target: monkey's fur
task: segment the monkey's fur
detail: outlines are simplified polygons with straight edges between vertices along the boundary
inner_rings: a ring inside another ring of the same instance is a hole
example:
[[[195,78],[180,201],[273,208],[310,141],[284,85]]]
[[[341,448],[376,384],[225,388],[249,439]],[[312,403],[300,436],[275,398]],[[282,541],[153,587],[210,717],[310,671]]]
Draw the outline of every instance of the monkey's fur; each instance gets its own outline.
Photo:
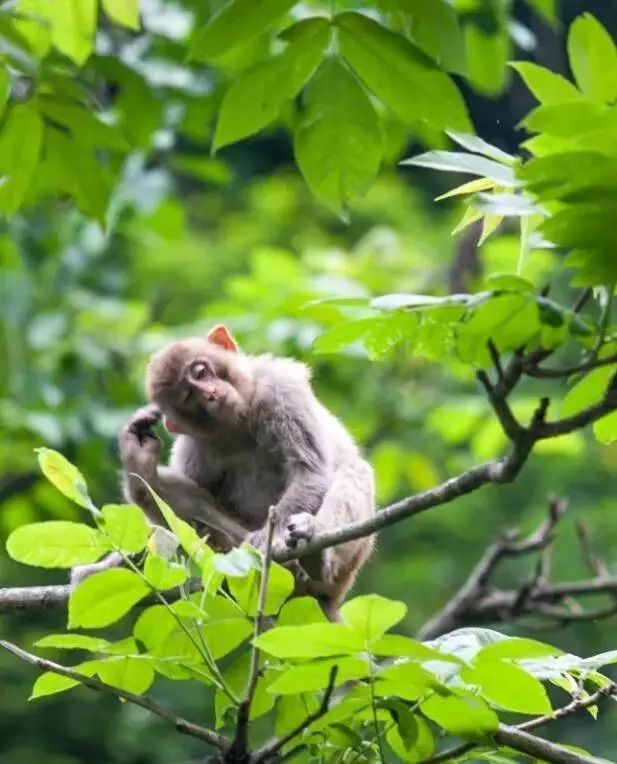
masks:
[[[126,498],[142,507],[154,522],[161,522],[143,479],[170,504],[177,514],[209,533],[211,543],[225,549],[243,538],[259,549],[265,543],[265,524],[270,506],[274,506],[276,520],[274,551],[295,547],[320,532],[370,517],[374,511],[373,473],[346,429],[316,398],[311,388],[309,370],[302,363],[269,355],[252,356],[241,354],[226,329],[218,326],[204,338],[194,338],[172,343],[152,358],[147,375],[147,393],[154,406],[137,412],[121,433],[120,445]],[[334,618],[336,609],[372,550],[372,538],[360,538],[302,559],[302,566],[319,586],[325,610]],[[151,428],[163,414],[167,429],[177,434],[167,468],[158,465],[162,444]]]

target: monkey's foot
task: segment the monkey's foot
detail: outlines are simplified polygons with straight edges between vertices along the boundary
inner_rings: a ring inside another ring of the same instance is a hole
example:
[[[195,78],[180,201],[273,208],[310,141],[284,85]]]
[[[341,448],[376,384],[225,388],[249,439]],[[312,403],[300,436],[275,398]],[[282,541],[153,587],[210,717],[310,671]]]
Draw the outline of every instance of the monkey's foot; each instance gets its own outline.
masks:
[[[307,542],[313,537],[316,528],[315,517],[311,513],[305,512],[300,512],[290,516],[283,531],[283,538],[287,547],[291,549],[295,549]]]

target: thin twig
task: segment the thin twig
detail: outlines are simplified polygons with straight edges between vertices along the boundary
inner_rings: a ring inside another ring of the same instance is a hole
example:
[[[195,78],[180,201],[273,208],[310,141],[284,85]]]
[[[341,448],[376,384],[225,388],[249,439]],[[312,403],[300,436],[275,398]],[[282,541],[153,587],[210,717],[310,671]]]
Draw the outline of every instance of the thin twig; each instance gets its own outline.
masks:
[[[328,683],[322,701],[318,709],[307,715],[304,720],[279,740],[266,744],[256,752],[252,760],[252,764],[262,764],[276,755],[292,740],[300,734],[314,722],[324,715],[328,710],[335,684],[338,671],[338,666],[336,665],[331,668]]]
[[[259,662],[260,652],[258,647],[253,643],[245,699],[239,704],[235,735],[230,754],[235,759],[240,760],[248,755],[248,735],[250,724],[250,712],[259,677]],[[254,641],[258,638],[262,632],[267,596],[269,574],[272,561],[272,547],[276,517],[274,505],[269,508],[266,529],[266,537],[256,615],[254,627]]]
[[[173,712],[160,705],[150,697],[135,694],[125,690],[111,686],[92,677],[88,677],[54,662],[27,652],[15,645],[5,640],[0,640],[0,647],[15,655],[22,660],[41,669],[72,679],[89,688],[124,700],[141,707],[160,717],[176,728],[180,732],[199,739],[223,751],[228,750],[230,742],[227,738],[220,734],[175,715]]]

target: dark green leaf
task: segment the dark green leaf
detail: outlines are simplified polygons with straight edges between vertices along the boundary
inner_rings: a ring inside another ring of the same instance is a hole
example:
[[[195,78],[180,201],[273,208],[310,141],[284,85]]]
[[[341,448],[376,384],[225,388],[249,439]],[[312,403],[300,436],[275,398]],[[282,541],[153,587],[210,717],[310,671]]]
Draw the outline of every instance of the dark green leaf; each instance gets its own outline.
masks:
[[[237,77],[226,92],[220,110],[212,147],[216,149],[254,134],[276,119],[283,105],[297,94],[319,62],[323,50],[328,40],[329,26],[325,19],[314,18],[298,23],[296,27],[301,27],[294,36],[284,53],[260,63]]]
[[[471,127],[464,102],[456,86],[447,74],[441,71],[403,37],[387,29],[371,19],[356,13],[350,12],[338,15],[335,20],[339,30],[339,41],[344,57],[370,90],[402,119],[410,123],[424,121],[438,129],[448,128],[464,132],[471,132]]]
[[[349,200],[365,192],[376,176],[380,165],[382,153],[382,141],[377,115],[366,93],[348,69],[335,58],[328,58],[322,64],[307,87],[305,98],[305,110],[294,136],[294,153],[299,167],[310,189],[319,200],[334,210],[340,212]]]
[[[10,110],[0,133],[0,211],[10,215],[19,209],[30,186],[38,163],[42,144],[43,128],[42,120],[31,104],[19,104]]]
[[[285,14],[295,4],[295,0],[261,0],[258,4],[252,0],[232,0],[214,15],[203,29],[199,29],[195,35],[190,49],[189,58],[198,61],[208,61],[221,55],[240,43],[245,42],[259,35]]]

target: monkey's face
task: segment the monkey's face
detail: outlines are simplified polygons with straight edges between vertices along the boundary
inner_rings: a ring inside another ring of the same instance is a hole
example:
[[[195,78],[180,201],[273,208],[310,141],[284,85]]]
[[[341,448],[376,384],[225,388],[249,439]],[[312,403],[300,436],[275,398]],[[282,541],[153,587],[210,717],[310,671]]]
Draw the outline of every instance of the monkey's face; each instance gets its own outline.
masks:
[[[208,339],[194,339],[173,343],[152,358],[148,371],[147,385],[149,398],[159,406],[164,415],[166,428],[171,432],[190,435],[194,437],[208,437],[221,426],[235,426],[241,423],[247,408],[250,391],[250,375],[242,358],[233,350],[219,346]]]

